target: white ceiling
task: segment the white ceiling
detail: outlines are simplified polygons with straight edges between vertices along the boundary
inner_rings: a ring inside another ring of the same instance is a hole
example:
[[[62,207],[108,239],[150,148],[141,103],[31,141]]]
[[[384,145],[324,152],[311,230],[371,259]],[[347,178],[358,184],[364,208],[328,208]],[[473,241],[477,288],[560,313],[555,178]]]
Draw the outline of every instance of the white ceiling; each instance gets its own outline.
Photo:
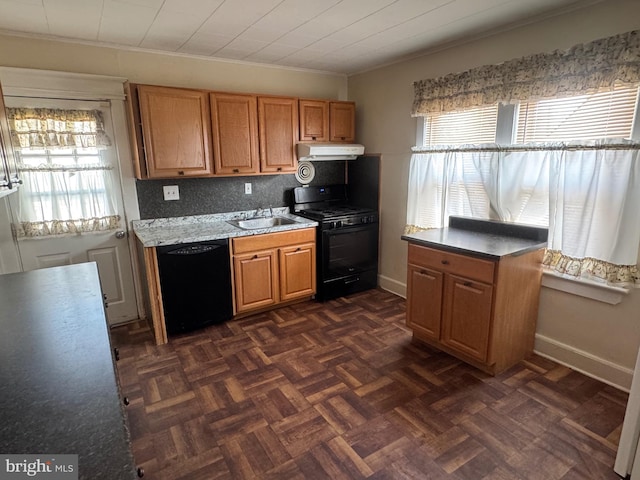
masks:
[[[0,0],[0,29],[6,33],[18,33],[140,49],[236,60],[349,74],[368,70],[445,44],[528,21],[542,15],[550,15],[596,2],[591,0],[261,0]]]

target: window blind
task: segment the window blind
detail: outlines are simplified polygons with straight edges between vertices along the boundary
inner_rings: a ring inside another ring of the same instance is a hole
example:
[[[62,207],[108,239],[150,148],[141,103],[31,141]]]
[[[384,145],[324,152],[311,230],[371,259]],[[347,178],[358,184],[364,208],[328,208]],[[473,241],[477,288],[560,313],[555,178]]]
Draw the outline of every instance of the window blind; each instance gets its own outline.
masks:
[[[474,108],[456,112],[445,112],[426,116],[424,122],[424,132],[423,145],[451,145],[489,143],[495,142],[497,124],[498,104]]]
[[[630,138],[638,96],[638,87],[631,88],[618,88],[612,91],[593,94],[520,103],[517,121],[516,143],[543,142],[577,140],[592,140],[610,138]]]

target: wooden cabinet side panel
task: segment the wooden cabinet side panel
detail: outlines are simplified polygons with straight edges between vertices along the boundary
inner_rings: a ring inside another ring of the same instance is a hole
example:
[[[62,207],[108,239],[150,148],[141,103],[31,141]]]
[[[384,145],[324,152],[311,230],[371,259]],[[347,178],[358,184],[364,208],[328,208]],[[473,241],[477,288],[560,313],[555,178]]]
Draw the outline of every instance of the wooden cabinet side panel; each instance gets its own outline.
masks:
[[[316,266],[315,243],[311,243],[294,246],[279,249],[280,287],[280,301],[286,301],[313,295],[316,290]]]
[[[265,251],[235,256],[233,257],[235,287],[236,311],[239,313],[275,304],[278,300],[278,278],[275,251]]]
[[[203,176],[212,174],[211,151],[210,118],[208,95],[202,91],[140,85],[138,89],[143,136],[149,177],[154,178],[185,176]]]
[[[126,82],[125,85],[126,107],[128,128],[131,146],[132,159],[135,177],[138,179],[143,179],[148,178],[148,174],[143,142],[143,137],[139,104],[137,85]]]
[[[151,309],[154,337],[157,345],[168,343],[161,291],[156,249],[155,247],[146,247],[144,251],[145,268]]]
[[[491,325],[493,286],[449,274],[445,278],[441,342],[449,347],[460,351],[482,362],[486,361],[487,357]]]
[[[355,141],[355,102],[330,102],[330,141],[335,142],[351,142]]]
[[[259,167],[257,121],[257,98],[252,95],[210,94],[213,137],[215,170],[216,174],[237,173],[256,173]]]
[[[295,154],[295,145],[298,140],[298,107],[296,98],[258,97],[260,165],[261,171],[274,173],[287,172],[295,172],[297,168],[297,162]]]
[[[440,338],[442,306],[443,282],[443,274],[417,265],[409,264],[408,268],[406,324],[410,328],[429,338],[436,340]]]
[[[327,101],[313,100],[299,100],[300,134],[300,141],[315,142],[327,142],[329,138],[329,105]]]
[[[496,363],[496,374],[532,354],[535,337],[535,332],[538,314],[542,267],[543,250],[540,250],[513,257],[504,257],[497,265],[497,279],[495,288],[494,323],[491,341],[491,356],[489,360]]]

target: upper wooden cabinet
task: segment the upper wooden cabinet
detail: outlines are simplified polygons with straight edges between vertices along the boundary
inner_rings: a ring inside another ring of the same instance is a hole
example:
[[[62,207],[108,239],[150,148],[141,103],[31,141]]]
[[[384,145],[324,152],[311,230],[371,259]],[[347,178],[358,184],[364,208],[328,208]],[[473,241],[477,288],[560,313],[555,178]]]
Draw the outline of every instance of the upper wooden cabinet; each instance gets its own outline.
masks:
[[[300,142],[327,142],[329,139],[329,102],[320,100],[299,100],[300,131]]]
[[[208,93],[203,91],[143,85],[130,85],[130,118],[132,131],[136,136],[134,157],[138,160],[137,172],[140,178],[157,178],[207,176],[213,174],[213,165],[211,157],[211,131]]]
[[[260,172],[271,173],[295,172],[297,168],[297,159],[295,153],[295,146],[298,140],[298,99],[289,97],[258,97],[259,138],[260,152]]]
[[[213,136],[215,174],[250,174],[259,172],[257,105],[257,98],[253,95],[248,95],[213,93],[210,95]]]
[[[305,142],[342,142],[346,143],[355,141],[355,102],[339,101],[311,100],[302,99],[299,102],[300,128],[300,141]]]
[[[328,105],[330,110],[329,115],[330,132],[329,139],[332,142],[355,142],[355,102],[332,102]]]

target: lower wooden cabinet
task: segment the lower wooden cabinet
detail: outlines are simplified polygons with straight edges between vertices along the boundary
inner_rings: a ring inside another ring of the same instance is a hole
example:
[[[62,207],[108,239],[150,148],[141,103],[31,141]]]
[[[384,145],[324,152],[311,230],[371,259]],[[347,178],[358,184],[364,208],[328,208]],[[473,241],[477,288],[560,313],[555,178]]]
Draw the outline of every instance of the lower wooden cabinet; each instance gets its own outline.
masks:
[[[537,318],[541,270],[542,250],[492,261],[449,252],[410,243],[408,257],[407,304],[407,326],[413,330],[414,338],[439,348],[491,374],[496,374],[519,362],[532,352]]]
[[[310,297],[316,292],[315,237],[315,228],[236,238],[232,239],[232,258],[234,278],[234,305],[236,314],[265,308],[284,302]]]

